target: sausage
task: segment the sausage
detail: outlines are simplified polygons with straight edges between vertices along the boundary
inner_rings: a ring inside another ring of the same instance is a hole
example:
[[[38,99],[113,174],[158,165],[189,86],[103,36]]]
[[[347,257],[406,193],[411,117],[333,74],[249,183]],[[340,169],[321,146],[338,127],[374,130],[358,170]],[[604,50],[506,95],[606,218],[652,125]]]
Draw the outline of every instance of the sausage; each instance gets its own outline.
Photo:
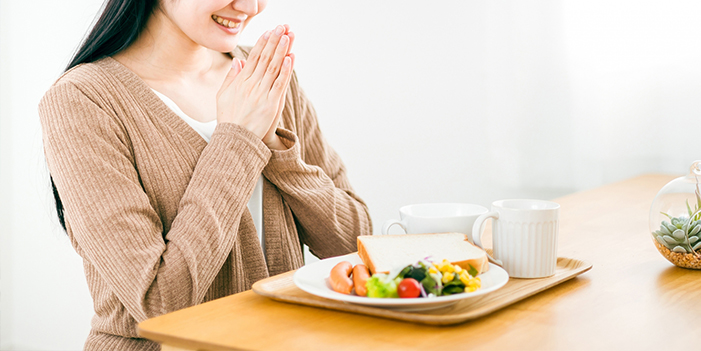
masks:
[[[331,284],[332,289],[337,292],[345,294],[350,294],[353,288],[353,282],[350,278],[353,268],[351,263],[347,261],[344,261],[339,263],[335,266],[331,270],[329,279]]]
[[[370,276],[368,268],[363,264],[357,264],[353,269],[353,279],[356,295],[366,297],[367,293],[366,283]]]

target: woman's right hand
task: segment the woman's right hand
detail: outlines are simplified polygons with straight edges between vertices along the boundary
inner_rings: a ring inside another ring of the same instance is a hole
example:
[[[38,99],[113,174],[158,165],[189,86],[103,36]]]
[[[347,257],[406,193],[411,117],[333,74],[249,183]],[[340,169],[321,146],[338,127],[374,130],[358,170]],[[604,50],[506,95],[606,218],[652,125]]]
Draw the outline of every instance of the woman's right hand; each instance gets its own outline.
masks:
[[[234,123],[242,126],[262,138],[268,133],[273,123],[277,122],[277,115],[291,77],[293,63],[289,53],[292,41],[286,27],[279,26],[274,30],[266,33],[260,38],[251,51],[245,65],[238,59],[233,60],[232,67],[224,81],[217,95],[217,123]]]

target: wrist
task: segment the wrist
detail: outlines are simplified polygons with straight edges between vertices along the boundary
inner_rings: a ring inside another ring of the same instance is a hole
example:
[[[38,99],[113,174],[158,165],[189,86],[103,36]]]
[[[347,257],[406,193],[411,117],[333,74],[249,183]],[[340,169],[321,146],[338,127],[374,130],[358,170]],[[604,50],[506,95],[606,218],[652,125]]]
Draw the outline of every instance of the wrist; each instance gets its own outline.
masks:
[[[288,148],[282,141],[278,135],[274,133],[270,139],[265,141],[264,142],[269,149],[274,150],[282,151],[283,150],[287,150]]]

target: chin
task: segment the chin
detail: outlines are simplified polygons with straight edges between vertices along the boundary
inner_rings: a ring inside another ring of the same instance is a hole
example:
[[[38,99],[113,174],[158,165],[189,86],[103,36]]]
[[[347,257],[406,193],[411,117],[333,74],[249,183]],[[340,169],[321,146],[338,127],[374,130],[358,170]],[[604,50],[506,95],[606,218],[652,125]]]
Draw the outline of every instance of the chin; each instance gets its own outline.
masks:
[[[239,43],[241,34],[241,32],[234,34],[224,33],[218,28],[213,31],[209,30],[203,33],[202,32],[201,40],[199,44],[212,50],[220,52],[230,52],[234,50]]]
[[[234,50],[238,44],[238,40],[236,43],[232,44],[226,43],[228,44],[221,44],[213,46],[206,46],[209,48],[216,51],[224,53],[228,53],[234,51]]]
[[[239,42],[239,37],[237,36],[233,38],[214,40],[210,39],[202,42],[199,44],[201,45],[215,51],[226,53],[231,52],[235,49]]]

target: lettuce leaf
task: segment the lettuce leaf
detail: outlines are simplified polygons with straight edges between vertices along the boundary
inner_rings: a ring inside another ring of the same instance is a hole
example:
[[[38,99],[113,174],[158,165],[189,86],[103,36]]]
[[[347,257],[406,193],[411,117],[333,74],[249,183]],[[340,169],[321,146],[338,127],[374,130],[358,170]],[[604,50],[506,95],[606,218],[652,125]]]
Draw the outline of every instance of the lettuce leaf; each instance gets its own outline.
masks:
[[[398,298],[397,285],[401,282],[402,278],[398,277],[394,279],[390,279],[386,274],[374,274],[366,283],[366,287],[368,291],[368,297],[373,298]]]
[[[465,284],[459,279],[457,275],[455,275],[454,279],[448,283],[444,284],[443,289],[441,293],[443,295],[450,295],[458,293],[461,293],[465,291]]]
[[[404,268],[398,276],[402,278],[412,278],[419,282],[421,282],[429,273],[427,268],[423,264],[415,266],[411,265]]]
[[[427,274],[424,279],[420,281],[426,292],[432,294],[436,296],[440,296],[443,288],[440,278],[439,279],[440,273],[435,276],[431,274]]]
[[[468,274],[469,274],[473,277],[475,277],[480,273],[471,265],[469,265],[470,269],[469,267]]]

